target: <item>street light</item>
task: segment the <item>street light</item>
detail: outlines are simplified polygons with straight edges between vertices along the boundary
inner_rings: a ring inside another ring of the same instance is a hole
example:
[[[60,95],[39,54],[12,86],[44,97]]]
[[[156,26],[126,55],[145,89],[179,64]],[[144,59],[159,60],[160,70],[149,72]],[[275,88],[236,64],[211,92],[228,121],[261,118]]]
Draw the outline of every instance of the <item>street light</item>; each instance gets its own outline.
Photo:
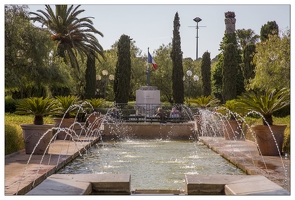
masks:
[[[103,70],[102,73],[102,74],[104,78],[105,83],[104,84],[104,99],[106,99],[106,93],[107,79],[108,71],[107,70]]]
[[[191,82],[190,78],[192,74],[192,71],[191,70],[187,70],[186,75],[187,73],[189,85],[189,100],[190,98],[190,82]]]
[[[106,99],[106,89],[108,81],[108,80],[113,81],[114,79],[114,75],[112,74],[111,73],[108,77],[108,72],[107,70],[103,70],[102,73],[104,84],[104,99]],[[97,75],[97,80],[101,80],[102,79],[100,75]]]
[[[196,61],[198,58],[198,31],[199,27],[198,24],[201,20],[202,22],[202,19],[198,17],[197,17],[193,19],[197,24],[196,29],[197,30],[196,33]]]
[[[100,91],[98,88],[99,86],[99,81],[103,78],[98,74],[96,76],[96,82],[97,80],[96,85],[96,95],[98,95],[98,97],[101,96],[99,95]]]

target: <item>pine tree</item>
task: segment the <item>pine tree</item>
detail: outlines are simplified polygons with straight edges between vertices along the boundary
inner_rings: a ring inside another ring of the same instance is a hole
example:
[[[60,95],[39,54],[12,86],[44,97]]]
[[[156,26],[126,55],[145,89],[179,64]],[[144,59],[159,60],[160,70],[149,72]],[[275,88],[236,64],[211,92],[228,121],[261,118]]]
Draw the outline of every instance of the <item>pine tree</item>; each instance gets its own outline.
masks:
[[[173,97],[174,103],[179,104],[183,104],[184,102],[184,94],[183,75],[183,71],[182,58],[183,54],[181,50],[181,42],[179,30],[180,26],[178,12],[176,12],[174,19],[174,26],[172,43],[172,47],[171,56],[173,68],[172,71],[172,85]]]
[[[203,94],[204,96],[208,96],[211,95],[211,63],[210,54],[208,51],[204,53],[202,57],[201,70],[203,86]]]
[[[131,72],[131,67],[130,46],[130,40],[131,40],[129,36],[123,34],[120,38],[118,44],[118,50],[117,54],[118,56],[118,60],[116,64],[116,69],[114,83],[114,87],[115,101],[116,103],[120,103],[127,104],[129,99],[130,80]]]
[[[261,42],[263,42],[267,40],[268,40],[270,34],[271,35],[278,35],[279,29],[278,25],[277,25],[276,21],[269,21],[261,27],[260,34],[260,38]]]

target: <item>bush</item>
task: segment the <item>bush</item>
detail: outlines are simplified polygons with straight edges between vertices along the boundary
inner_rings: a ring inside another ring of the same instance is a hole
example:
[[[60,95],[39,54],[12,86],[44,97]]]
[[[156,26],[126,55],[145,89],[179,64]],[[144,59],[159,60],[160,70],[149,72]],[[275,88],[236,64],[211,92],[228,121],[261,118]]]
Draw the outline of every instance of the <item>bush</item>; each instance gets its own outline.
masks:
[[[5,124],[5,155],[15,152],[20,151],[18,150],[24,149],[24,144],[21,127],[19,125],[13,124]]]
[[[32,124],[32,123],[34,116],[32,115],[22,115],[22,116],[14,114],[9,113],[5,113],[5,155],[15,152],[20,151],[18,150],[24,149],[24,143],[22,134],[22,130],[20,126],[20,124]],[[54,122],[53,118],[51,117],[44,117],[44,124],[53,124]]]
[[[14,113],[16,110],[16,100],[13,99],[12,96],[6,96],[5,99],[5,112]]]

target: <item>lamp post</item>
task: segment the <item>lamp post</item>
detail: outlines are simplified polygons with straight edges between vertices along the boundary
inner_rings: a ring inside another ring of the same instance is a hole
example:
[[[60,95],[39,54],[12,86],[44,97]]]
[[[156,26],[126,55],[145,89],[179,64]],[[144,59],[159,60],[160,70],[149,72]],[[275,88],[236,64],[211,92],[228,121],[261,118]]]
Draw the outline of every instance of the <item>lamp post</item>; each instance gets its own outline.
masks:
[[[102,78],[98,73],[96,76],[96,94],[99,98],[100,94],[100,93],[99,86],[100,86],[99,82]]]
[[[107,70],[103,70],[102,72],[104,83],[104,99],[106,99],[106,89],[108,81],[108,80],[113,81],[114,79],[114,75],[112,74],[111,73],[108,77],[108,71]],[[98,75],[99,77],[101,76],[99,75]],[[101,79],[100,77],[99,81]]]
[[[104,99],[106,99],[106,93],[107,79],[108,71],[107,70],[103,70],[102,73],[102,74],[104,78],[105,83],[104,84]]]
[[[202,22],[202,19],[198,17],[197,17],[193,19],[197,24],[196,29],[196,61],[198,58],[198,31],[199,27],[198,24],[201,20]]]
[[[188,89],[189,96],[189,100],[190,98],[190,82],[191,82],[190,78],[192,74],[192,71],[191,70],[187,70],[186,75],[188,76],[189,90]]]
[[[191,70],[187,70],[186,73],[186,74],[188,77],[188,81],[189,85],[188,90],[189,100],[190,98],[190,89],[191,85],[190,87],[191,79],[190,77],[192,76],[192,71]],[[196,75],[193,76],[193,81],[196,82],[199,80],[199,77]],[[185,80],[185,77],[183,77],[183,80]],[[189,104],[190,106],[190,103]]]

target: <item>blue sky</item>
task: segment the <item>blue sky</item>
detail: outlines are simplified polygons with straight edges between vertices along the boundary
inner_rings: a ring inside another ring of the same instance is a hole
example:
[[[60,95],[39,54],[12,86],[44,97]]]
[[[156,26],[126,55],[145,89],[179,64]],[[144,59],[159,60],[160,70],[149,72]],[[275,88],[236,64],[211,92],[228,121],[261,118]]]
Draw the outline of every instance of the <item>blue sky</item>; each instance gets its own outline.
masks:
[[[205,51],[211,52],[211,58],[214,58],[219,52],[219,45],[225,32],[224,13],[228,11],[233,11],[236,15],[236,29],[252,29],[256,34],[260,34],[261,27],[269,21],[275,21],[279,25],[279,29],[283,31],[290,29],[291,13],[291,1],[268,1],[268,5],[255,0],[255,4],[250,1],[238,1],[245,4],[225,4],[224,1],[206,1],[207,4],[197,4],[198,1],[183,1],[176,3],[171,2],[170,4],[150,1],[143,1],[139,4],[135,1],[124,1],[124,5],[118,1],[110,1],[98,1],[100,4],[94,4],[88,1],[79,2],[81,5],[80,9],[84,9],[86,11],[80,15],[93,17],[94,27],[103,33],[104,37],[98,36],[98,40],[105,50],[110,49],[113,44],[119,39],[122,34],[129,35],[136,42],[135,45],[142,50],[142,55],[147,54],[147,48],[149,47],[151,54],[162,45],[167,45],[172,42],[173,22],[175,13],[178,12],[180,19],[181,50],[183,51],[183,57],[190,57],[195,59],[196,55],[196,22],[192,21],[195,17],[199,17],[203,20],[199,22],[198,41],[198,57],[201,57]],[[28,3],[30,10],[34,12],[39,9],[45,10],[45,4],[39,4],[34,1]],[[71,4],[78,4],[75,1],[70,3],[61,1],[64,3]],[[54,5],[54,0],[49,3]],[[226,1],[230,3],[236,1]]]

